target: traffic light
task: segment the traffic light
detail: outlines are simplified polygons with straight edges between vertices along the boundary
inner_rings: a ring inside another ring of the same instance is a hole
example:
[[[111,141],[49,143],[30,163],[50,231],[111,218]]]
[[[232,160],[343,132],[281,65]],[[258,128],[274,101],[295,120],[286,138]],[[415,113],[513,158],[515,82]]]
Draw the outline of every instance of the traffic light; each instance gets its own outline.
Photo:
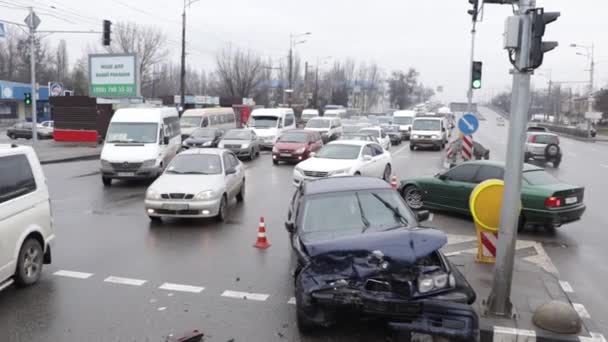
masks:
[[[32,100],[31,93],[24,93],[24,101],[25,105],[30,105],[32,104]]]
[[[472,16],[472,20],[476,23],[479,11],[479,0],[468,0],[469,2],[473,7],[472,9],[468,10],[468,14]]]
[[[544,12],[544,8],[537,8],[532,13],[532,36],[530,50],[529,69],[535,69],[541,66],[543,62],[544,53],[545,53],[554,49],[558,46],[558,42],[552,41],[545,42],[542,40],[545,33],[546,25],[555,21],[562,14],[559,12]]]
[[[471,85],[472,89],[481,89],[482,83],[482,69],[483,63],[479,61],[474,61],[472,65],[472,83]]]
[[[102,44],[105,46],[109,46],[111,42],[111,25],[112,25],[111,21],[107,20],[103,20],[103,29]]]

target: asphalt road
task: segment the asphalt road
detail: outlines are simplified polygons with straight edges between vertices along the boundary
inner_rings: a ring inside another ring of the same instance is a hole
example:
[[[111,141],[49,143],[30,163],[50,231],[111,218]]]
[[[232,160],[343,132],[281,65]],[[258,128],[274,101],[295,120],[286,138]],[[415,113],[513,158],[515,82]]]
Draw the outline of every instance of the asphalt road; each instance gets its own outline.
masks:
[[[147,183],[115,182],[111,188],[102,187],[96,161],[49,165],[44,167],[51,193],[57,239],[53,263],[46,268],[38,285],[25,289],[10,288],[0,293],[0,341],[164,341],[166,336],[196,329],[206,333],[206,341],[392,341],[396,336],[379,323],[347,323],[321,331],[317,336],[301,338],[295,324],[295,307],[290,301],[293,295],[291,253],[283,223],[292,192],[292,165],[273,166],[269,153],[252,162],[246,162],[247,190],[244,204],[231,203],[228,223],[219,224],[211,220],[166,220],[163,225],[151,224],[144,212],[143,199]],[[562,275],[579,292],[592,316],[600,326],[607,326],[608,298],[603,295],[607,272],[608,249],[602,245],[608,240],[603,228],[608,220],[608,212],[602,211],[602,176],[608,169],[608,145],[589,144],[562,138],[565,157],[561,169],[549,171],[566,181],[585,185],[588,210],[582,221],[560,228],[553,237],[542,231],[525,232],[520,239],[541,241]],[[442,153],[434,151],[411,151],[405,143],[392,149],[395,172],[400,179],[423,175],[431,175],[440,170]],[[492,159],[504,159],[507,127],[497,127],[493,112],[482,109],[487,121],[483,121],[477,139],[492,150]],[[452,240],[474,237],[474,224],[465,218],[435,214],[430,225],[444,229]],[[253,248],[260,216],[265,216],[271,248],[263,251]]]

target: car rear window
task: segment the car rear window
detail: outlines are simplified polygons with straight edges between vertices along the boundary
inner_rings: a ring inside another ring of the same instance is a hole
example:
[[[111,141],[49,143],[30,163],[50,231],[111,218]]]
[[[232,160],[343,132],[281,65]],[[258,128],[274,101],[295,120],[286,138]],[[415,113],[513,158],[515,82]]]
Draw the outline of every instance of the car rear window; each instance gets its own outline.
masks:
[[[28,160],[25,155],[12,155],[10,156],[0,157],[0,204],[32,192],[36,190],[36,183]]]
[[[560,183],[557,179],[545,171],[543,170],[536,170],[534,171],[528,171],[523,173],[523,177],[526,182],[531,185],[546,185]]]
[[[559,144],[559,140],[557,136],[553,135],[541,134],[536,134],[531,138],[534,143],[545,144]]]

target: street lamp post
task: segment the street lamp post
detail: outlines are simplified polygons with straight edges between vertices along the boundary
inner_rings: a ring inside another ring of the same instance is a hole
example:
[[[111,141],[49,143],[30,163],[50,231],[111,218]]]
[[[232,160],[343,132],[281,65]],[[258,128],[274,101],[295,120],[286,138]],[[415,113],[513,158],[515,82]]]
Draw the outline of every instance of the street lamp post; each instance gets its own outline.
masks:
[[[313,102],[316,109],[319,109],[318,97],[319,83],[318,85],[319,77],[319,67],[321,64],[325,64],[329,62],[327,61],[333,57],[331,56],[327,56],[322,58],[317,58],[316,68],[315,83],[315,89],[313,95]]]
[[[310,32],[306,32],[299,34],[290,34],[290,46],[288,60],[288,81],[289,89],[292,90],[289,94],[289,108],[292,104],[293,84],[293,51],[296,45],[302,44],[306,42],[306,40],[295,41],[297,38],[313,34]]]
[[[595,67],[594,52],[594,43],[590,46],[582,45],[572,43],[574,44],[569,45],[574,48],[581,48],[586,50],[587,52],[586,54],[578,52],[577,51],[577,55],[584,56],[588,58],[590,63],[590,67],[589,71],[590,73],[589,82],[588,105],[588,112],[590,113],[594,111],[594,99],[593,95],[594,89],[594,71]],[[591,119],[587,119],[587,138],[591,138]]]
[[[186,7],[188,7],[195,2],[200,0],[184,0],[182,18],[182,42],[181,61],[180,84],[180,103],[182,110],[185,108],[185,85],[186,63]]]

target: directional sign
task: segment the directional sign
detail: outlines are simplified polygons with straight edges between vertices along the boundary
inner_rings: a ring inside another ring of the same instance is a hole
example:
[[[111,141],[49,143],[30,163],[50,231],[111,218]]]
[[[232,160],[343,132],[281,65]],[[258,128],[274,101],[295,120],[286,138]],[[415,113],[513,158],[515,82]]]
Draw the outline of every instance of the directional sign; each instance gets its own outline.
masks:
[[[27,16],[24,21],[31,29],[32,26],[34,30],[35,29],[40,25],[41,21],[39,17],[33,12]]]
[[[470,135],[474,133],[478,130],[479,126],[479,122],[476,116],[470,113],[467,113],[459,120],[458,125],[460,131],[465,135]]]

